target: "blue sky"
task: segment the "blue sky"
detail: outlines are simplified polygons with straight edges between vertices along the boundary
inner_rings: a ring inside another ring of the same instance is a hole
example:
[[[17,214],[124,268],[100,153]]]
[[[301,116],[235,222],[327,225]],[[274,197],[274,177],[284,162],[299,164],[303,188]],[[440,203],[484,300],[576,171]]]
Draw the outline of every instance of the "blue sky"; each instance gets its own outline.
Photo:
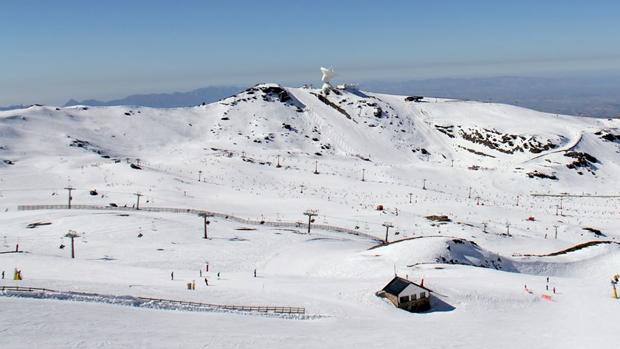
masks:
[[[353,81],[376,80],[402,80],[441,77],[468,77],[514,75],[620,74],[620,1],[540,1],[388,1],[206,1],[117,1],[18,0],[0,2],[0,105],[16,103],[63,103],[69,98],[114,98],[134,93],[185,90],[211,85],[230,85],[272,81],[284,83],[318,82],[318,66],[333,66],[342,80]]]

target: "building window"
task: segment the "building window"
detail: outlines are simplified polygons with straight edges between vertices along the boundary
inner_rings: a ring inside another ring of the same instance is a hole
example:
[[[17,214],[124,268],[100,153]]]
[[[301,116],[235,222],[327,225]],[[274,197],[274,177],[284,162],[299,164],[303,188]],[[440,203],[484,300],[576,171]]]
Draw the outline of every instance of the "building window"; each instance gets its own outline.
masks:
[[[420,295],[420,297],[421,299],[426,298],[426,293],[424,292],[423,291]]]
[[[414,295],[411,295],[411,300],[414,301],[417,299],[417,295],[416,294],[412,294]]]
[[[409,296],[404,296],[400,297],[400,303],[404,303],[409,302]]]

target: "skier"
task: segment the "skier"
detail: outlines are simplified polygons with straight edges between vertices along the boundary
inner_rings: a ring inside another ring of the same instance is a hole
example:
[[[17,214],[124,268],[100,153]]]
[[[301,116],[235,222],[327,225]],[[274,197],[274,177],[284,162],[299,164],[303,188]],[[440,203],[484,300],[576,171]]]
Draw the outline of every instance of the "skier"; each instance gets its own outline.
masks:
[[[553,288],[553,294],[557,293],[556,292],[556,290],[554,286]]]
[[[2,271],[1,276],[2,274],[2,279],[6,278],[5,277],[5,271]]]
[[[171,274],[171,280],[174,280],[174,272],[171,272],[170,276]]]
[[[207,286],[209,286],[207,278],[206,277],[204,279],[206,287]]]
[[[200,277],[202,277],[202,271],[200,268],[199,273]]]
[[[254,277],[258,276],[257,275],[257,272],[255,268],[254,270]]]
[[[220,277],[220,272],[218,272],[217,274],[218,280]]]

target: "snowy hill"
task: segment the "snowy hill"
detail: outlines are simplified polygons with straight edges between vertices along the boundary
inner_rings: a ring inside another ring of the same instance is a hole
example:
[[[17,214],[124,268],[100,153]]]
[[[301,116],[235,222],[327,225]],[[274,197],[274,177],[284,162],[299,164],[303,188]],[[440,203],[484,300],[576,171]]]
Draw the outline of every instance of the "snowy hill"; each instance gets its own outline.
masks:
[[[617,320],[617,301],[610,298],[609,277],[619,272],[619,195],[616,181],[620,170],[620,120],[586,118],[542,113],[509,105],[435,98],[376,94],[349,88],[329,91],[260,84],[218,102],[193,107],[166,109],[137,107],[37,106],[0,112],[0,200],[2,232],[0,268],[11,275],[14,268],[22,269],[24,281],[1,280],[0,286],[17,285],[122,296],[163,298],[222,304],[302,306],[315,318],[306,321],[253,317],[246,314],[195,314],[98,304],[3,297],[0,327],[19,333],[34,326],[39,334],[25,342],[40,346],[48,335],[99,316],[113,323],[91,337],[86,334],[97,325],[86,325],[79,339],[90,345],[132,346],[134,321],[146,324],[155,331],[142,345],[169,348],[179,335],[186,335],[191,348],[210,341],[219,347],[256,345],[263,347],[320,346],[328,338],[330,347],[359,345],[407,347],[413,335],[423,346],[448,347],[455,341],[470,341],[464,346],[541,347],[596,347],[615,338],[614,331],[594,324]],[[394,274],[422,280],[436,293],[434,311],[420,315],[399,311],[374,295]],[[210,211],[209,239],[203,239],[203,220],[187,209]],[[68,230],[78,231],[76,260],[68,258]],[[67,205],[70,185],[73,210],[59,206],[18,211],[18,205]],[[54,319],[49,323],[34,323],[20,311],[23,303],[34,316]],[[307,209],[318,209],[311,235],[306,234]],[[23,339],[12,334],[6,338],[13,347]],[[185,285],[197,279],[197,291],[187,291]],[[214,331],[209,338],[200,327],[207,324]],[[519,343],[504,339],[528,333]],[[546,289],[548,276],[558,293]],[[453,338],[438,334],[449,327]],[[234,330],[237,336],[212,335]],[[377,242],[385,238],[387,224],[389,244]],[[500,330],[495,325],[500,321],[509,324]],[[53,345],[64,345],[61,335]],[[593,340],[587,331],[598,331]],[[135,210],[138,197],[142,210]]]
[[[502,165],[512,166],[528,162],[543,165],[552,153],[559,153],[564,150],[590,150],[617,151],[617,140],[604,139],[604,135],[618,136],[619,121],[552,115],[506,105],[430,98],[415,103],[404,96],[377,95],[354,90],[336,90],[325,96],[318,90],[279,87],[270,83],[251,88],[236,95],[206,106],[162,110],[146,108],[108,107],[73,107],[65,108],[33,107],[23,110],[11,110],[2,113],[2,129],[8,137],[24,128],[34,132],[40,127],[47,131],[50,142],[62,143],[54,137],[84,140],[102,149],[107,147],[118,156],[138,156],[144,147],[165,147],[176,143],[195,144],[246,151],[282,151],[320,156],[361,157],[369,155],[371,160],[378,163],[394,163],[428,161],[435,162],[480,163],[495,167]],[[57,131],[53,134],[48,133],[50,127]],[[11,154],[5,151],[5,158]]]

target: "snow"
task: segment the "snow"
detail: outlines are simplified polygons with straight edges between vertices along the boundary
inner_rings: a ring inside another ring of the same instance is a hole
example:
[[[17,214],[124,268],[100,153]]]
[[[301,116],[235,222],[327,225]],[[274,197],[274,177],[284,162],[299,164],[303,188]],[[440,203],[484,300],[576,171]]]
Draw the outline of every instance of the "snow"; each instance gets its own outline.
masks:
[[[502,104],[427,98],[418,103],[394,96],[351,90],[332,92],[321,102],[319,90],[262,84],[216,103],[190,108],[159,109],[136,107],[35,107],[0,112],[0,252],[12,252],[17,244],[23,253],[0,253],[0,268],[7,274],[0,286],[39,287],[62,291],[58,297],[35,293],[30,298],[0,293],[0,343],[2,347],[351,347],[410,347],[412,343],[428,347],[576,348],[602,347],[614,341],[620,301],[611,298],[610,277],[620,272],[620,250],[618,240],[620,201],[617,190],[620,143],[601,138],[601,131],[620,135],[620,122],[542,113]],[[124,302],[135,303],[136,296],[217,304],[305,307],[307,319],[263,317],[248,313],[196,312],[180,308],[151,309],[123,306]],[[396,273],[433,289],[433,311],[414,315],[397,309],[375,295]],[[138,192],[142,194],[140,207],[171,207],[213,211],[224,215],[210,218],[209,239],[203,239],[202,218],[194,214],[132,210]],[[124,210],[62,209],[19,211],[17,205],[42,204],[66,205],[68,184],[74,187],[73,204],[122,206]],[[314,224],[353,229],[376,239],[317,228],[306,234],[306,209],[319,209]],[[564,156],[567,151],[590,153],[598,162],[574,169],[566,167],[576,158]],[[587,241],[611,241],[554,256],[540,257]],[[76,259],[70,258],[67,230],[77,230]],[[387,246],[377,243],[385,234],[384,221],[393,223]],[[77,302],[72,292],[84,292],[104,295]],[[533,170],[556,176],[557,180],[527,177]],[[448,215],[448,223],[428,220],[429,215]],[[301,223],[280,228],[260,221]],[[532,196],[532,194],[576,194],[566,198]],[[23,281],[11,281],[14,268],[22,270]],[[522,147],[527,143],[542,147],[534,153]],[[186,290],[186,283],[196,281],[196,290]],[[254,222],[225,219],[228,214]],[[37,221],[52,224],[26,228]],[[600,236],[583,228],[600,229]],[[479,143],[467,138],[480,134]],[[452,129],[452,138],[440,129]]]

